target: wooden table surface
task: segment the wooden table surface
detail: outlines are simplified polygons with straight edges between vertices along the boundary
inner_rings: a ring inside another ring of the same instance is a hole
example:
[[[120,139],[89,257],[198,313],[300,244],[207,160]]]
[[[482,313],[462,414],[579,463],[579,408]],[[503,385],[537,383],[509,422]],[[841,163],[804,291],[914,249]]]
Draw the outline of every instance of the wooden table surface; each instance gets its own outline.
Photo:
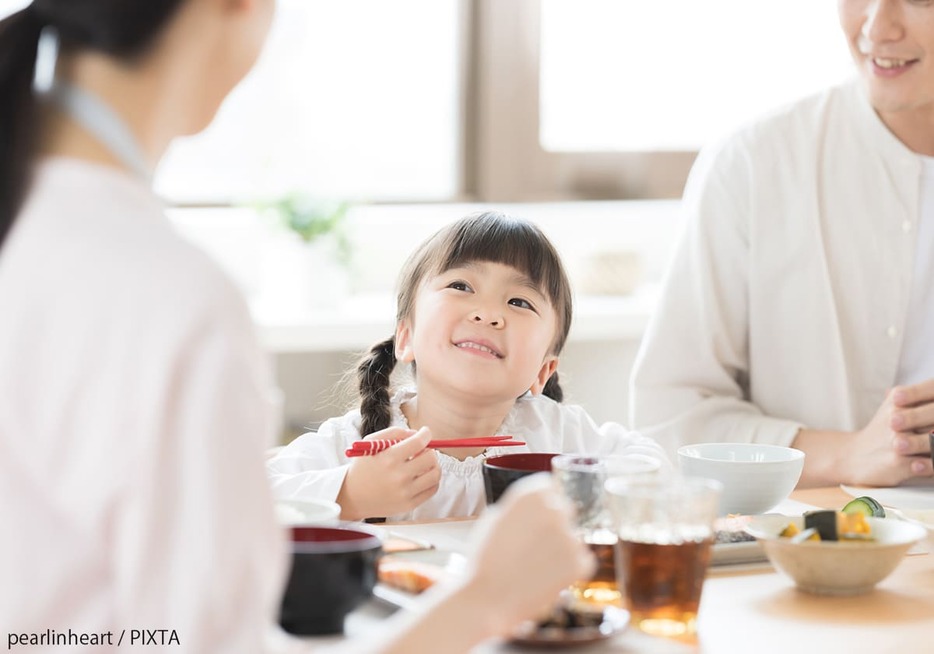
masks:
[[[713,573],[705,582],[699,616],[699,651],[714,653],[724,652],[855,653],[880,654],[888,652],[907,654],[934,652],[934,555],[926,553],[908,555],[893,573],[868,594],[852,597],[822,597],[798,591],[789,579],[772,570],[731,574]],[[796,491],[792,499],[819,507],[839,509],[852,498],[837,487]],[[930,537],[925,544],[928,550],[933,548]]]
[[[870,593],[853,597],[823,597],[798,591],[791,580],[767,565],[741,569],[713,568],[705,582],[699,614],[699,636],[696,642],[688,644],[647,636],[632,627],[614,638],[576,651],[592,654],[611,652],[658,654],[704,653],[709,654],[745,653],[840,654],[920,654],[934,651],[934,553],[934,541],[929,537],[917,553],[906,556],[897,569]],[[440,521],[421,525],[408,525],[397,531],[429,539],[441,548],[447,543],[462,542],[469,530],[470,521]],[[851,497],[837,487],[796,491],[790,499],[813,506],[840,509]],[[347,632],[351,635],[375,628],[390,611],[378,602],[371,602],[348,618]],[[517,649],[501,643],[489,643],[478,648],[476,652],[536,652],[527,648]]]

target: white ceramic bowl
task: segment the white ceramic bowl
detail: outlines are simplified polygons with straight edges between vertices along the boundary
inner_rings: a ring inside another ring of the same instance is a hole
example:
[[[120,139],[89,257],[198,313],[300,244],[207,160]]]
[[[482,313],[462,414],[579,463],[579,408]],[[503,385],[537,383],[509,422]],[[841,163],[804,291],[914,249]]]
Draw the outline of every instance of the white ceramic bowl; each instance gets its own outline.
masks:
[[[291,526],[308,525],[326,525],[338,523],[341,509],[337,502],[315,499],[307,500],[277,500],[275,508],[280,524]]]
[[[741,443],[703,443],[682,446],[678,450],[679,467],[684,475],[715,479],[723,484],[720,508],[720,514],[761,514],[771,509],[788,497],[800,478],[804,462],[804,453],[796,449],[773,445]]]
[[[803,529],[803,517],[792,517],[777,515],[764,515],[752,519],[745,530],[757,538],[774,566],[793,580],[800,589],[814,594],[845,596],[868,592],[895,569],[911,546],[926,536],[926,530],[921,526],[893,518],[867,518],[875,540],[868,542],[844,541],[808,541],[797,543],[777,535],[791,522]]]

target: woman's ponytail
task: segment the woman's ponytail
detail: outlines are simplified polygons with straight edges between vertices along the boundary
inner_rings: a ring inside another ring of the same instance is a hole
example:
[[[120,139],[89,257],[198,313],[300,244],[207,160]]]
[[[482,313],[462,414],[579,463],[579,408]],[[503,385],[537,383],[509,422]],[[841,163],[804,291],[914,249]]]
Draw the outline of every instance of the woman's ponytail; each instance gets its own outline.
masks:
[[[32,87],[39,39],[43,26],[32,5],[0,21],[0,121],[0,249],[10,230],[27,192],[36,153],[39,115],[38,106]]]
[[[359,394],[361,399],[360,408],[362,419],[361,435],[365,436],[390,426],[391,412],[389,392],[391,375],[396,365],[394,336],[374,346],[358,365],[357,369]]]
[[[26,8],[0,21],[0,249],[27,194],[38,147],[39,119],[39,102],[33,87],[40,36],[45,28],[54,29],[62,46],[70,50],[93,50],[128,61],[144,53],[185,0],[33,0]]]

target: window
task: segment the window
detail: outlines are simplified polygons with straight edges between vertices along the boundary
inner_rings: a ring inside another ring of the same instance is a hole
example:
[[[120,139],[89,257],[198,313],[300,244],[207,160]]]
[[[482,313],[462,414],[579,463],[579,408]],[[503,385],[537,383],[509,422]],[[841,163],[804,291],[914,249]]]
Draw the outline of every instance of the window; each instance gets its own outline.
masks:
[[[487,199],[678,197],[698,147],[773,108],[843,79],[850,71],[850,59],[832,0],[785,0],[779,4],[741,0],[640,0],[517,0],[509,3],[477,0],[476,27],[481,53],[478,116],[477,191]]]
[[[160,166],[155,183],[160,193],[178,204],[231,204],[298,191],[325,197],[375,202],[518,201],[678,197],[699,146],[765,111],[844,78],[851,66],[832,0],[785,0],[781,3],[736,0],[280,0],[272,32],[258,66],[222,107],[215,122],[205,133],[175,143]],[[0,16],[28,3],[24,0],[0,0]]]
[[[324,197],[374,201],[388,200],[427,201],[455,199],[461,190],[463,0],[278,0],[276,18],[259,64],[225,102],[212,126],[200,135],[176,141],[160,165],[155,182],[157,192],[176,204],[231,204],[298,191]],[[27,0],[0,0],[0,18],[28,4]]]
[[[274,25],[260,62],[226,102],[212,126],[203,134],[177,142],[166,156],[155,183],[162,195],[181,202],[227,202],[299,191],[321,196],[371,200],[440,200],[455,197],[459,191],[461,143],[460,116],[460,2],[454,0],[279,0]]]

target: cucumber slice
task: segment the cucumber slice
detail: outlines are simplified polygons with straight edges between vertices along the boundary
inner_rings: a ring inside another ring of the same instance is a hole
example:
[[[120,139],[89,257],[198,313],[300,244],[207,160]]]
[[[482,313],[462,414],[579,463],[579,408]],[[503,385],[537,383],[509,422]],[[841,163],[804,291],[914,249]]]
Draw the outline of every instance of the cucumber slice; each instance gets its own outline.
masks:
[[[843,513],[861,513],[868,517],[885,517],[885,511],[881,504],[876,500],[867,496],[861,496],[847,503],[842,510]]]

